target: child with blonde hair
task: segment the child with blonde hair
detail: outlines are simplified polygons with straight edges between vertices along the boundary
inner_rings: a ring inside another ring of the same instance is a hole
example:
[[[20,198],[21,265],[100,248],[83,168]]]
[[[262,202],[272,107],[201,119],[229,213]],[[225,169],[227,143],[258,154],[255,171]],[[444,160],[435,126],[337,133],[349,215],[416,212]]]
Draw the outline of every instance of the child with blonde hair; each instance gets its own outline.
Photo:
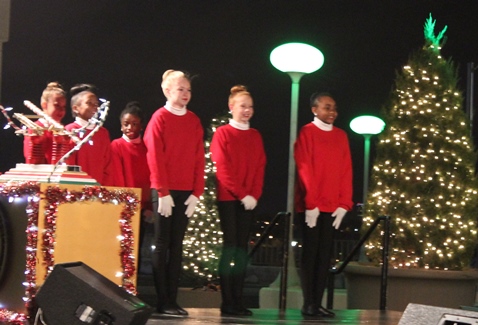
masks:
[[[24,142],[24,152],[25,162],[28,164],[51,164],[53,155],[53,134],[50,130],[45,130],[42,135],[35,135],[32,133],[25,135]],[[44,113],[50,117],[56,122],[60,123],[66,113],[66,92],[58,82],[49,82],[42,93],[40,105]],[[41,127],[46,129],[50,126],[48,121],[43,118],[39,118],[35,123]]]
[[[205,163],[203,137],[203,129],[199,118],[186,107],[191,98],[191,85],[189,76],[182,71],[172,70],[167,70],[163,75],[161,87],[167,100],[166,104],[154,113],[146,128],[144,139],[147,149],[147,159],[151,175],[151,181],[153,209],[157,213],[154,219],[154,241],[155,249],[153,253],[153,274],[158,300],[157,311],[162,314],[179,315],[188,315],[187,311],[180,307],[177,303],[177,294],[182,261],[182,244],[189,218],[193,215],[197,203],[204,189],[204,171]]]

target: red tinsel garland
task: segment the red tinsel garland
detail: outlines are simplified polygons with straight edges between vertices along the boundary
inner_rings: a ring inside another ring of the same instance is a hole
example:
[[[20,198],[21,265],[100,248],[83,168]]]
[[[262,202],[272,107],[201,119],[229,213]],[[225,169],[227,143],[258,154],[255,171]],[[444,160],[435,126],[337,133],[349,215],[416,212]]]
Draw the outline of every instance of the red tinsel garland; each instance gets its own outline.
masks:
[[[59,204],[79,202],[90,200],[111,204],[125,204],[119,219],[122,238],[120,242],[120,256],[123,269],[122,287],[131,294],[137,294],[132,278],[135,274],[136,269],[133,251],[134,243],[134,236],[131,224],[132,218],[139,206],[138,196],[133,192],[119,189],[111,190],[98,186],[86,186],[80,191],[71,191],[67,189],[62,189],[58,186],[49,186],[45,193],[40,193],[40,184],[35,182],[21,182],[17,183],[0,183],[0,195],[13,198],[24,196],[29,197],[26,209],[28,220],[27,232],[25,283],[26,289],[24,298],[27,309],[31,308],[32,300],[36,293],[36,251],[38,236],[38,217],[40,194],[44,194],[45,206],[45,228],[42,240],[42,250],[47,269],[47,276],[54,268],[54,252],[57,211]],[[0,323],[16,325],[26,324],[27,319],[26,315],[0,308]]]
[[[47,268],[47,275],[53,270],[54,264],[54,251],[57,213],[60,204],[88,201],[98,201],[102,203],[115,204],[124,204],[119,220],[122,238],[120,242],[120,252],[121,262],[123,269],[122,287],[131,294],[137,294],[136,289],[131,279],[134,275],[136,270],[133,252],[134,236],[131,224],[132,219],[139,205],[139,201],[137,195],[133,192],[120,189],[111,191],[103,187],[97,186],[84,186],[83,191],[71,191],[67,189],[62,189],[58,186],[49,186],[44,194],[45,196],[45,217],[44,232],[42,238],[42,248],[44,260]]]

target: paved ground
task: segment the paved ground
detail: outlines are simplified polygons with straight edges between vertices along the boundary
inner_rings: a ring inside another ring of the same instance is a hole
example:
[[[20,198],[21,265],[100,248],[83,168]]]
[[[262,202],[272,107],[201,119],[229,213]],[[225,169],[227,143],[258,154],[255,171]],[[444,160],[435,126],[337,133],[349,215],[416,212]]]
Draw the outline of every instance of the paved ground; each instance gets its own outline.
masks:
[[[145,325],[152,325],[159,324],[166,325],[215,324],[280,324],[284,325],[305,324],[340,324],[355,325],[362,324],[385,325],[397,325],[402,315],[402,312],[392,311],[364,310],[336,310],[336,318],[304,318],[301,314],[299,310],[295,309],[286,310],[285,315],[280,315],[279,310],[265,309],[253,309],[254,316],[250,317],[221,317],[219,309],[201,308],[195,308],[191,309],[187,309],[189,313],[189,317],[164,316],[154,313]]]

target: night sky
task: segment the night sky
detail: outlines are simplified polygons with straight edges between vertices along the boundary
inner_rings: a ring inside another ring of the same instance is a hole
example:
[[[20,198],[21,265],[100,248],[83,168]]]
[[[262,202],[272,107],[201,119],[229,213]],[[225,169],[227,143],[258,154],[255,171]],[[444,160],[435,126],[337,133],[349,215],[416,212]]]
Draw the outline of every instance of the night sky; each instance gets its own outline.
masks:
[[[448,25],[446,45],[442,49],[443,56],[457,64],[461,90],[466,91],[466,67],[469,62],[478,63],[478,1],[468,0],[455,1],[387,0],[368,1],[272,0],[254,1],[202,0],[186,1],[130,0],[11,0],[10,40],[3,47],[2,105],[13,107],[16,112],[31,113],[22,105],[25,99],[39,105],[41,92],[49,81],[58,81],[67,89],[77,83],[93,83],[100,89],[100,96],[111,101],[110,113],[105,124],[113,139],[120,137],[119,113],[128,101],[139,100],[148,120],[154,111],[166,103],[160,87],[162,73],[168,69],[184,70],[196,76],[192,84],[192,100],[188,107],[200,117],[206,129],[211,118],[227,110],[227,100],[230,88],[237,83],[247,85],[254,98],[255,114],[250,124],[262,133],[268,160],[264,192],[258,207],[259,212],[272,215],[286,209],[290,99],[291,80],[289,76],[275,69],[269,62],[269,54],[279,44],[294,41],[308,43],[320,49],[325,57],[324,66],[318,71],[303,77],[300,84],[299,113],[299,128],[313,119],[307,99],[314,91],[330,91],[335,95],[339,108],[339,116],[335,124],[349,134],[354,166],[354,202],[361,202],[363,167],[363,138],[350,130],[349,123],[354,117],[365,113],[377,115],[388,100],[396,72],[406,63],[410,53],[424,45],[423,26],[430,13],[436,21],[436,34]],[[2,130],[0,138],[0,173],[23,161],[22,138],[16,137],[11,130]],[[73,120],[68,108],[65,124]]]

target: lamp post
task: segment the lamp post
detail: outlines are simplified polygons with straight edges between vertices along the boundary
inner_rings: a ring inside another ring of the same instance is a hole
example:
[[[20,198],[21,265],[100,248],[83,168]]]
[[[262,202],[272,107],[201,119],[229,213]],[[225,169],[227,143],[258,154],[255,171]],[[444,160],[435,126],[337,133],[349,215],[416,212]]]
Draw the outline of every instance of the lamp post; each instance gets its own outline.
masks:
[[[381,133],[385,126],[385,122],[379,118],[374,116],[367,115],[363,115],[355,118],[350,122],[350,127],[355,133],[363,135],[365,140],[364,147],[364,161],[363,184],[363,204],[367,203],[366,202],[368,189],[369,171],[370,140],[370,138],[374,135]]]
[[[321,51],[310,45],[302,43],[287,43],[277,47],[271,52],[270,57],[271,64],[277,69],[288,74],[292,80],[291,95],[290,124],[289,154],[288,177],[287,206],[287,211],[293,213],[294,192],[295,170],[295,163],[293,153],[293,149],[297,134],[297,120],[298,106],[299,82],[302,76],[316,71],[322,67],[324,61],[324,57]]]
[[[299,83],[302,76],[316,71],[321,68],[324,62],[324,57],[321,51],[310,45],[302,43],[286,43],[275,48],[270,55],[270,63],[277,69],[288,74],[292,80],[291,93],[290,124],[289,154],[288,173],[287,202],[287,211],[291,213],[291,221],[289,224],[289,238],[292,238],[292,222],[294,207],[295,164],[293,151],[297,133],[298,100],[299,92]],[[295,270],[293,262],[293,251],[289,242],[288,249],[288,257],[287,267],[291,269]],[[285,302],[281,301],[281,310],[285,310]],[[281,286],[287,286],[287,279],[285,279]]]

